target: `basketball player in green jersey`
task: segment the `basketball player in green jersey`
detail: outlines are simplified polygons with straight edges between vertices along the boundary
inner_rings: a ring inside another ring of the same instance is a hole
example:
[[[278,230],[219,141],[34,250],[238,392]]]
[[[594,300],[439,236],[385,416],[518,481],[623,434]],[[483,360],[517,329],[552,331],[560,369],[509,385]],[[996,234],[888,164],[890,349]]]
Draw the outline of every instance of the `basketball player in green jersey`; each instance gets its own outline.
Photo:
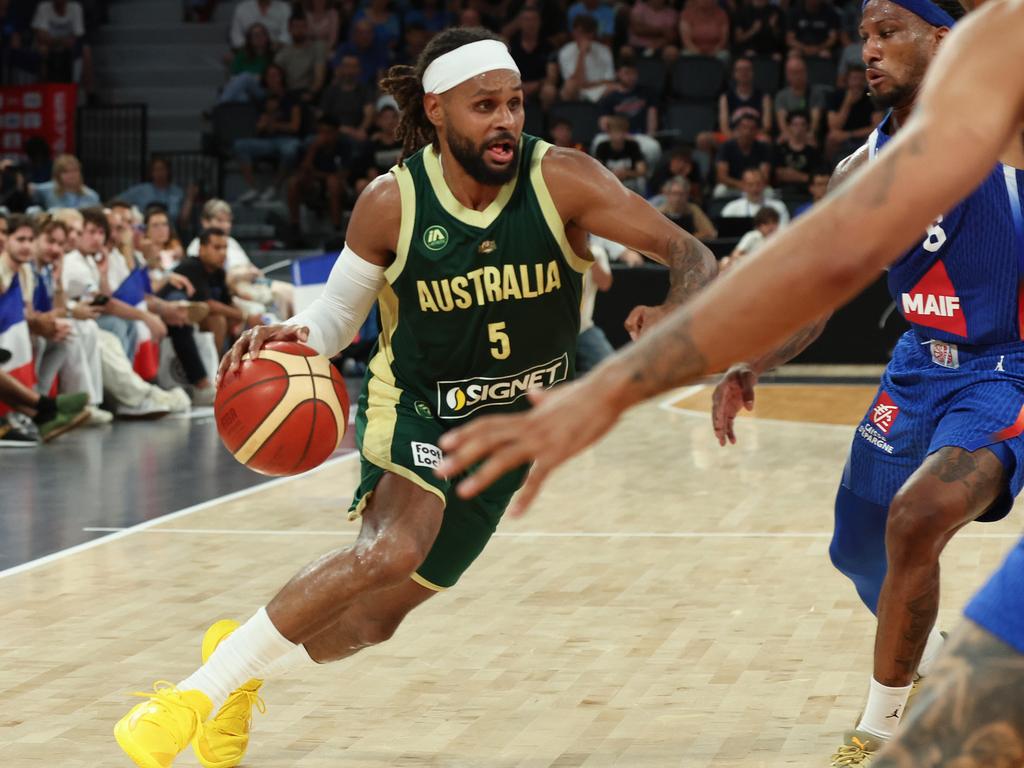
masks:
[[[345,244],[320,300],[286,324],[250,329],[222,362],[220,377],[233,376],[244,354],[255,356],[267,340],[301,340],[330,357],[346,347],[378,297],[383,328],[360,397],[355,431],[362,460],[361,480],[350,514],[362,520],[355,545],[329,552],[300,572],[243,626],[224,620],[210,627],[203,642],[204,666],[176,686],[160,687],[114,726],[118,744],[142,768],[166,768],[190,742],[205,767],[237,766],[248,744],[250,716],[262,680],[293,667],[336,661],[389,638],[409,611],[454,583],[483,549],[524,475],[521,469],[509,473],[478,499],[464,501],[451,494],[452,479],[438,479],[439,439],[449,429],[485,413],[513,412],[527,407],[526,391],[572,379],[580,315],[581,277],[589,265],[587,232],[615,240],[670,266],[669,304],[680,302],[712,279],[716,265],[709,251],[626,188],[600,164],[578,151],[558,149],[523,133],[523,91],[518,71],[503,42],[481,29],[451,29],[436,36],[415,67],[394,67],[382,84],[403,109],[404,161],[369,186],[356,202]],[[642,307],[630,320],[641,328],[662,310]]]

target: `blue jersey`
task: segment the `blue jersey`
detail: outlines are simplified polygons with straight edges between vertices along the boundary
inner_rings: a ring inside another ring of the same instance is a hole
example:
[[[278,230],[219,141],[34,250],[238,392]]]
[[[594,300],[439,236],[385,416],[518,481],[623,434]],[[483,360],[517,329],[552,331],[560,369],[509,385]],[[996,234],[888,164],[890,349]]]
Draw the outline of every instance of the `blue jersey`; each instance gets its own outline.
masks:
[[[1024,171],[998,164],[974,192],[948,212],[935,220],[920,243],[907,252],[889,269],[888,286],[897,307],[919,336],[940,341],[978,346],[1004,344],[1024,340],[1024,306],[1022,286],[1024,279]],[[891,112],[869,137],[868,146],[871,160],[891,138]]]

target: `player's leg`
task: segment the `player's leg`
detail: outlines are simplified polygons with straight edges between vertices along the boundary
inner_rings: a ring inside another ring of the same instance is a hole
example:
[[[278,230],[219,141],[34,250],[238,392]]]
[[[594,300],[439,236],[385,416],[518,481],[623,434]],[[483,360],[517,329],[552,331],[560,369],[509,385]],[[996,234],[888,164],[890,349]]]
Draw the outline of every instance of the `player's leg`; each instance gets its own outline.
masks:
[[[391,472],[382,476],[362,512],[362,527],[354,545],[327,553],[301,570],[268,604],[222,642],[200,668],[174,688],[160,692],[127,715],[114,728],[120,746],[139,766],[167,766],[190,743],[200,723],[221,707],[236,690],[250,687],[272,665],[336,622],[360,595],[390,588],[408,580],[429,552],[441,523],[443,503],[437,495]]]

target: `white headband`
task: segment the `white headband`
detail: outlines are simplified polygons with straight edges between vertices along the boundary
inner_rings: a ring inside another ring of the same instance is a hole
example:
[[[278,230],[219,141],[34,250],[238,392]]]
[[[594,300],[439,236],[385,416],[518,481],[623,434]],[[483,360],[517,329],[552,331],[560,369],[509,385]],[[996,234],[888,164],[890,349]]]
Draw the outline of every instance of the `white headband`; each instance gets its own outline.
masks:
[[[511,70],[519,74],[519,70],[503,41],[489,39],[469,43],[438,57],[425,70],[422,81],[424,93],[443,93],[483,73],[494,70]]]

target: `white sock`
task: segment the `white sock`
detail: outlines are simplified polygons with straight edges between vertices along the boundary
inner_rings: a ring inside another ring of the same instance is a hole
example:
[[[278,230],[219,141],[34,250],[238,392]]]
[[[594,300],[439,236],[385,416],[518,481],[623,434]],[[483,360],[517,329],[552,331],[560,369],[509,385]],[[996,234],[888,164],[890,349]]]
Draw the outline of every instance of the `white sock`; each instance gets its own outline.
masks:
[[[232,691],[244,684],[273,662],[295,649],[296,645],[283,636],[268,617],[265,608],[260,608],[255,615],[226,638],[217,648],[206,663],[177,686],[181,690],[199,690],[211,698],[214,713],[222,706]]]
[[[900,687],[891,687],[883,685],[872,678],[869,693],[868,701],[865,711],[857,728],[872,734],[882,739],[890,739],[898,726],[904,710],[912,685]]]
[[[936,660],[943,648],[945,640],[939,630],[933,627],[928,637],[927,643],[917,670],[918,674],[923,677],[928,675],[931,672]]]
[[[261,679],[276,678],[284,676],[303,668],[312,668],[321,666],[308,653],[304,645],[299,644],[286,654],[271,662],[256,676]]]

